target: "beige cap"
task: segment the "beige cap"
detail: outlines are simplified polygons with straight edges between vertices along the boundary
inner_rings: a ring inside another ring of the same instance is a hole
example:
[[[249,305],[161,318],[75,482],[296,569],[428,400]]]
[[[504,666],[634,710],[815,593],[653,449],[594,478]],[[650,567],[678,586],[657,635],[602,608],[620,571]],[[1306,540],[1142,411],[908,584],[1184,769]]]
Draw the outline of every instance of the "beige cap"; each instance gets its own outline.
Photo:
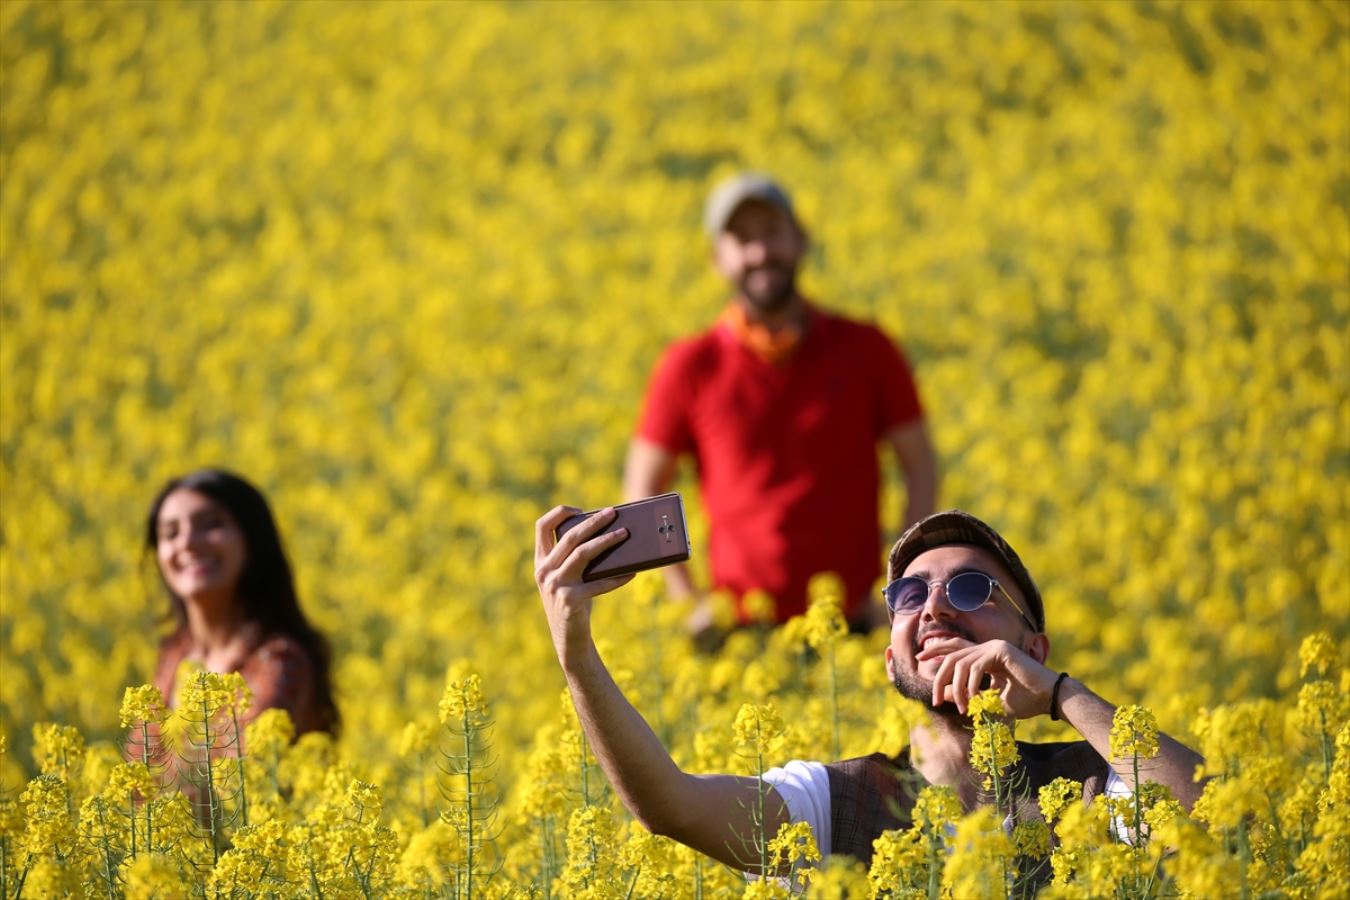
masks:
[[[767,203],[780,209],[795,222],[796,218],[789,195],[771,177],[763,173],[751,172],[742,172],[728,178],[717,185],[708,197],[704,212],[704,226],[709,237],[715,237],[725,230],[727,224],[737,209],[746,201],[755,200]]]

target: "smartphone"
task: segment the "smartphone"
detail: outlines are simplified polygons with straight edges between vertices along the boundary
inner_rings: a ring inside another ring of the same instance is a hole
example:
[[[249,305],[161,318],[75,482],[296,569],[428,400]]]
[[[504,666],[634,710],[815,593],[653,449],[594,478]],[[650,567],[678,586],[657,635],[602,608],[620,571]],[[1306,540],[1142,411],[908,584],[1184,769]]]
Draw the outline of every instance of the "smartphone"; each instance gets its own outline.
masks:
[[[671,492],[615,506],[616,515],[610,523],[593,537],[627,527],[629,537],[607,549],[591,560],[583,571],[583,582],[642,571],[688,560],[690,556],[690,547],[682,499],[679,493]],[[555,537],[559,538],[599,510],[576,514],[556,527]]]

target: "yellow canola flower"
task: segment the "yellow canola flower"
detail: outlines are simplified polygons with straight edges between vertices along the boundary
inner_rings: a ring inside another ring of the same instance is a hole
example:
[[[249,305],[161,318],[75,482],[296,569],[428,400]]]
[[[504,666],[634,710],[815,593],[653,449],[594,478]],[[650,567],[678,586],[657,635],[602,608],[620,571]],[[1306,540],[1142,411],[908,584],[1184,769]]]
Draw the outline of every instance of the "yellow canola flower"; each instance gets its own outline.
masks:
[[[86,896],[79,866],[76,861],[43,858],[36,861],[26,875],[24,882],[25,893],[31,892],[33,896],[42,897],[82,898]]]
[[[913,811],[913,819],[928,833],[941,836],[960,819],[963,813],[960,801],[953,788],[946,786],[928,785],[923,788],[915,800]]]
[[[1316,678],[1334,678],[1339,663],[1343,663],[1343,657],[1338,654],[1334,639],[1326,632],[1317,632],[1304,638],[1299,647],[1300,677],[1307,677],[1311,670]]]
[[[435,742],[435,731],[429,724],[422,722],[408,722],[400,734],[398,746],[398,755],[403,758],[420,754]]]
[[[619,896],[620,886],[610,877],[617,866],[617,831],[612,811],[605,807],[589,806],[575,810],[569,818],[566,835],[567,864],[560,877],[563,883],[573,892],[584,891],[586,896],[602,897]]]
[[[271,708],[264,711],[245,727],[245,747],[249,755],[254,758],[267,759],[277,758],[290,746],[294,737],[294,726],[287,711],[280,708]]]
[[[776,603],[772,595],[764,591],[757,590],[747,592],[742,601],[743,608],[751,623],[770,624],[774,622],[776,617]],[[721,612],[715,612],[714,621],[721,627],[726,628],[734,624],[733,610],[726,608],[727,604],[723,601]]]
[[[749,753],[767,753],[784,734],[784,723],[774,703],[762,704],[745,703],[741,706],[736,715],[733,727],[733,734],[738,745]]]
[[[126,688],[124,693],[119,715],[119,720],[122,727],[127,728],[142,722],[156,724],[164,722],[168,717],[170,712],[159,689],[152,684]]]
[[[1129,759],[1136,756],[1141,759],[1150,759],[1159,753],[1158,728],[1156,718],[1150,710],[1137,705],[1127,705],[1116,708],[1109,737],[1110,749],[1113,759],[1120,760]]]
[[[68,855],[73,850],[75,825],[72,819],[69,803],[69,792],[66,782],[57,775],[45,774],[36,777],[26,786],[20,798],[26,817],[22,845],[25,851],[33,856]]]
[[[441,722],[448,725],[457,725],[467,718],[472,719],[481,719],[487,715],[487,703],[482,687],[480,675],[467,670],[467,663],[457,663],[448,675],[445,690],[438,706],[438,712]]]
[[[1011,837],[1002,829],[999,815],[990,807],[979,807],[964,817],[957,823],[951,851],[943,866],[942,879],[944,890],[954,897],[969,897],[1006,895],[1009,888],[1010,863],[1015,850]]]
[[[981,692],[970,699],[969,711],[973,724],[970,759],[973,768],[985,776],[985,788],[991,787],[995,778],[1001,775],[1021,759],[1012,732],[1006,722],[1002,700],[997,690],[991,689]]]
[[[798,866],[817,863],[822,859],[809,823],[804,822],[785,823],[769,841],[767,849],[774,866],[794,868]]]
[[[251,702],[251,691],[239,672],[215,673],[203,670],[186,661],[179,671],[179,693],[178,708],[179,714],[185,721],[199,725],[204,722],[210,722],[223,713],[231,713],[236,716],[242,716],[247,710]]]
[[[1039,789],[1038,796],[1038,804],[1045,821],[1052,824],[1056,822],[1071,803],[1082,800],[1082,783],[1062,777],[1057,777]]]
[[[397,880],[407,888],[438,891],[452,883],[454,866],[463,860],[463,838],[459,831],[448,822],[438,819],[411,835],[399,859],[397,870]]]
[[[1350,716],[1350,700],[1330,681],[1319,680],[1306,683],[1300,687],[1295,712],[1295,719],[1298,727],[1307,734],[1317,736],[1333,734]]]
[[[1016,854],[1034,859],[1044,859],[1051,854],[1050,832],[1046,822],[1034,819],[1017,823],[1011,836]]]
[[[102,794],[107,800],[115,804],[125,804],[134,800],[145,800],[153,795],[156,785],[155,777],[147,765],[141,762],[131,762],[118,765],[111,772]]]
[[[919,829],[912,828],[888,831],[874,839],[872,863],[868,871],[868,878],[874,895],[882,895],[883,891],[900,889],[904,886],[916,887],[922,884],[926,888],[928,877],[929,853]]]
[[[183,882],[180,873],[166,854],[160,853],[139,853],[125,868],[126,889],[127,895],[152,900],[168,900],[178,895],[181,891]]]
[[[843,588],[837,576],[825,574],[813,577],[808,588],[810,600],[805,616],[804,637],[807,644],[818,651],[835,644],[848,633],[848,626],[842,612]]]
[[[84,765],[86,750],[84,738],[76,727],[47,723],[33,726],[33,756],[41,773],[57,776],[69,782],[77,778]]]

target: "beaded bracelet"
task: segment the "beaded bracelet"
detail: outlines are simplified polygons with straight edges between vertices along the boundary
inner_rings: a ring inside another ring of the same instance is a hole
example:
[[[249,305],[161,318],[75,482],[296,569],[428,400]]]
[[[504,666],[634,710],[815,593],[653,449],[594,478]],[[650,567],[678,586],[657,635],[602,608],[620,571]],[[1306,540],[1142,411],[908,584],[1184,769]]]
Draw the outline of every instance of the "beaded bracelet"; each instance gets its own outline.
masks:
[[[1050,702],[1049,714],[1052,721],[1060,721],[1061,717],[1058,710],[1058,696],[1061,685],[1066,678],[1070,677],[1067,672],[1062,672],[1058,677],[1053,686]]]

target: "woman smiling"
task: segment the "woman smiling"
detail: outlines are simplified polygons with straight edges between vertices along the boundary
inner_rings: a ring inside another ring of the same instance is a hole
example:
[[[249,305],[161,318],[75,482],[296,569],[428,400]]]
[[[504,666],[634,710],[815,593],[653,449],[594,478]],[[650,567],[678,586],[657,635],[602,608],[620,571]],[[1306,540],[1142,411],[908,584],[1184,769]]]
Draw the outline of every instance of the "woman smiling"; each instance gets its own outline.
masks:
[[[178,667],[187,660],[209,672],[239,672],[252,692],[253,702],[241,726],[268,708],[283,708],[291,717],[297,735],[312,731],[337,732],[340,717],[331,693],[329,646],[323,635],[310,625],[299,605],[291,571],[272,513],[262,494],[242,477],[218,469],[203,469],[171,480],[161,489],[150,508],[145,531],[146,549],[154,553],[176,628],[161,642],[154,682],[171,704],[178,693]]]

